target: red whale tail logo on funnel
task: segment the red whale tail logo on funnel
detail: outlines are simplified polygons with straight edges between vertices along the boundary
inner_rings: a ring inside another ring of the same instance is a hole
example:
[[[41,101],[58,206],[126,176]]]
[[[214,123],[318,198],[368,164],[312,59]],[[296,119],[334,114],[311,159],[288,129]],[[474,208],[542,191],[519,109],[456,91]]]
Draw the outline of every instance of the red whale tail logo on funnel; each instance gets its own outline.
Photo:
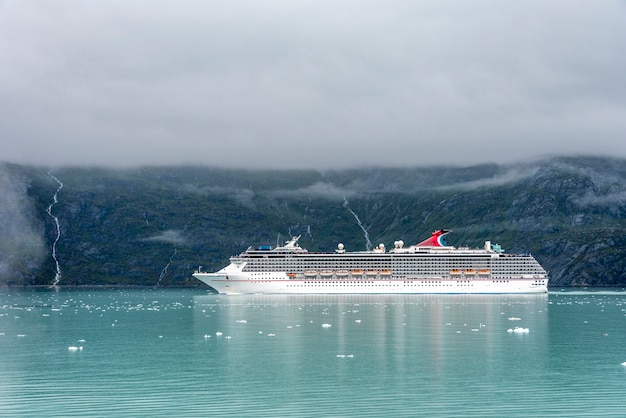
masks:
[[[431,235],[431,237],[417,244],[417,247],[443,247],[447,246],[444,236],[450,232],[449,230],[442,229],[434,231]]]

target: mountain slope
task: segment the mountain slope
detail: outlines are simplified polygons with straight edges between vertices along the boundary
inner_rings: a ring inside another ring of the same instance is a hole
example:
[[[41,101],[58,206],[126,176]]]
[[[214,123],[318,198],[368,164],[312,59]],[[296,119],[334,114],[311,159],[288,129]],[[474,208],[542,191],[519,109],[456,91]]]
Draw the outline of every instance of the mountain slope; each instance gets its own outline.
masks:
[[[50,285],[54,280],[57,261],[62,272],[60,285],[126,284],[147,285],[198,285],[190,274],[200,265],[209,271],[226,265],[228,257],[252,245],[271,244],[302,233],[301,244],[310,250],[332,251],[340,241],[350,250],[368,249],[382,241],[388,247],[397,239],[414,244],[440,227],[454,230],[447,241],[453,245],[481,246],[488,238],[512,252],[531,252],[551,273],[551,286],[625,286],[626,278],[626,160],[582,158],[557,158],[526,164],[501,166],[489,164],[470,167],[382,168],[336,171],[252,171],[194,167],[143,168],[130,170],[114,170],[87,168],[58,168],[51,173],[42,168],[7,165],[0,168],[4,201],[18,203],[4,206],[0,226],[3,244],[0,265],[0,283]],[[57,232],[54,218],[45,212],[51,205],[50,211],[59,221],[60,235],[55,247]],[[62,182],[57,204],[52,201],[59,184],[55,178]],[[57,260],[51,254],[54,245]]]

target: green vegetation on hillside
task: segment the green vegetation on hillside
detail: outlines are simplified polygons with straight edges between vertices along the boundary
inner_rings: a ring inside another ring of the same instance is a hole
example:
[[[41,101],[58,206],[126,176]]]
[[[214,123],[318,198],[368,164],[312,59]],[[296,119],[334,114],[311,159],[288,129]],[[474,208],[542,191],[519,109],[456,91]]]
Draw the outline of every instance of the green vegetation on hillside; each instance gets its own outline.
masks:
[[[332,251],[340,241],[351,251],[382,243],[389,247],[398,238],[413,244],[428,236],[432,230],[445,227],[454,231],[447,239],[450,245],[480,246],[488,239],[501,244],[508,252],[532,252],[551,273],[552,285],[625,286],[626,280],[626,161],[603,158],[557,158],[534,163],[504,166],[492,164],[461,168],[441,167],[394,169],[377,168],[339,171],[251,171],[196,167],[151,167],[128,170],[61,168],[52,172],[64,185],[51,212],[59,219],[62,234],[55,250],[62,272],[61,285],[201,285],[190,276],[197,265],[211,271],[227,264],[228,257],[252,245],[271,244],[302,234],[300,244],[312,251]],[[12,215],[8,212],[1,220],[0,233],[4,235],[0,282],[18,285],[45,285],[53,282],[55,265],[50,252],[57,232],[52,218],[45,212],[58,185],[48,174],[49,170],[5,164],[1,169],[16,186],[10,192],[22,195],[31,230],[40,232],[47,254],[33,264],[10,247],[9,227]]]

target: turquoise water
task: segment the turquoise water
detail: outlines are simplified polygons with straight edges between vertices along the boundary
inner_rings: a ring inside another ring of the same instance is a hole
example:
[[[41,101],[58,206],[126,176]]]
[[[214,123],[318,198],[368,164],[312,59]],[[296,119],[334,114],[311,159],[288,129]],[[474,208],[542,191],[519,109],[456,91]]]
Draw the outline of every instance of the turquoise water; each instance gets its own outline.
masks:
[[[210,295],[202,290],[152,290],[74,290],[0,291],[0,416],[31,417],[208,416],[525,416],[624,416],[626,407],[626,309],[626,293],[619,291],[552,293],[548,295],[448,295],[226,296]],[[518,326],[528,332],[508,332]]]

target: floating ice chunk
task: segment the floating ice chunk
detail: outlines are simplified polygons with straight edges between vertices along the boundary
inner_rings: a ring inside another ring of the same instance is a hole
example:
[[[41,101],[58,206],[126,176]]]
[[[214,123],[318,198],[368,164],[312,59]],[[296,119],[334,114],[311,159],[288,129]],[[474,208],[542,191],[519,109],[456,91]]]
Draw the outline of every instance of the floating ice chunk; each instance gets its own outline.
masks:
[[[509,333],[524,334],[529,333],[529,328],[516,327],[512,329],[508,329],[507,332]]]
[[[226,336],[223,338],[227,339],[231,339],[233,337],[229,336]]]
[[[277,335],[273,333],[268,333],[267,336],[270,337],[274,337]]]
[[[337,354],[336,357],[339,358],[344,358],[347,356],[344,354]]]
[[[363,322],[359,319],[356,319],[355,322],[356,323],[360,323]]]
[[[219,331],[217,333],[216,331],[216,336],[222,336],[223,334],[223,332]]]
[[[247,323],[247,320],[243,319],[245,320],[236,320],[237,323]]]
[[[478,329],[474,328],[470,330],[473,332],[477,332],[480,330]]]
[[[208,339],[212,337],[210,336],[212,335],[206,334],[204,335],[204,339]]]
[[[325,323],[323,324],[322,325],[323,328],[328,328],[332,327],[332,325],[327,323]]]
[[[626,367],[626,362],[622,362],[624,363],[621,363],[621,365]]]
[[[519,321],[522,319],[518,317],[509,317],[508,320],[511,321]]]
[[[83,351],[83,347],[81,346],[69,346],[68,349],[68,351],[72,352]]]

